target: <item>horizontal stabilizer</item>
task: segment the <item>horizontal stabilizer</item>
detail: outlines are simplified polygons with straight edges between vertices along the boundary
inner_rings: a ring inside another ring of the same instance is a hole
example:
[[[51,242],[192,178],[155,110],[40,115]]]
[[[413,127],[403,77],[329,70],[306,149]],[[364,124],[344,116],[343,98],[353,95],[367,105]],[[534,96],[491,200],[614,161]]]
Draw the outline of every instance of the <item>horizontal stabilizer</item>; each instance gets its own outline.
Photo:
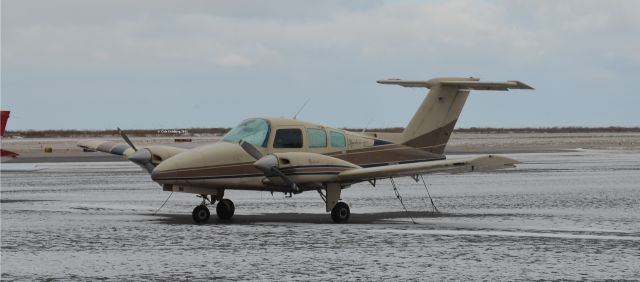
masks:
[[[522,82],[518,81],[492,82],[479,81],[479,78],[469,78],[472,80],[461,80],[442,78],[435,78],[437,79],[425,80],[412,80],[390,79],[376,81],[381,84],[398,85],[405,87],[412,87],[431,88],[437,85],[458,87],[464,90],[489,90],[506,91],[510,89],[533,89],[532,87]]]

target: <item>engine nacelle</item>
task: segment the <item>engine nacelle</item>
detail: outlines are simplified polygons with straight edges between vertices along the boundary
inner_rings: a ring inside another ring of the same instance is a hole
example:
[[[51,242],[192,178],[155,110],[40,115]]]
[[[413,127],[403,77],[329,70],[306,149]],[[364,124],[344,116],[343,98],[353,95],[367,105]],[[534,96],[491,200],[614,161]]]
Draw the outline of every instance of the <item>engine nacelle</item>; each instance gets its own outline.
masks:
[[[173,147],[167,146],[158,145],[154,146],[150,146],[145,148],[142,148],[137,151],[133,151],[133,149],[129,148],[130,152],[125,152],[125,154],[129,160],[137,164],[151,173],[155,167],[163,161],[175,155],[184,151],[184,149],[180,148]]]
[[[254,163],[257,168],[264,172],[267,177],[263,183],[270,185],[288,185],[272,168],[276,168],[297,185],[302,187],[309,186],[308,184],[318,184],[337,181],[337,176],[340,172],[360,167],[352,163],[339,159],[321,154],[302,152],[288,152],[284,153],[275,153],[264,157]]]

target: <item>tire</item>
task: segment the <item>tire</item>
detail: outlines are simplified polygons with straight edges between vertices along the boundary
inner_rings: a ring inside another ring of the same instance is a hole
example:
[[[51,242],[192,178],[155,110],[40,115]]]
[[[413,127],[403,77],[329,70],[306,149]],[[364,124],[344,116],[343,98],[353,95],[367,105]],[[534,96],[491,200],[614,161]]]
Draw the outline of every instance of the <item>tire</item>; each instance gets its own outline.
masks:
[[[331,213],[332,220],[336,223],[341,223],[345,222],[349,219],[350,215],[350,211],[349,207],[346,203],[342,202],[338,202],[332,210]]]
[[[192,213],[192,217],[195,223],[200,224],[206,223],[209,219],[210,217],[210,213],[209,209],[205,206],[204,205],[200,205],[200,206],[195,207]]]
[[[216,207],[216,212],[219,219],[223,220],[227,220],[231,219],[234,214],[235,210],[235,207],[232,201],[228,199],[223,199],[221,200],[220,200]]]

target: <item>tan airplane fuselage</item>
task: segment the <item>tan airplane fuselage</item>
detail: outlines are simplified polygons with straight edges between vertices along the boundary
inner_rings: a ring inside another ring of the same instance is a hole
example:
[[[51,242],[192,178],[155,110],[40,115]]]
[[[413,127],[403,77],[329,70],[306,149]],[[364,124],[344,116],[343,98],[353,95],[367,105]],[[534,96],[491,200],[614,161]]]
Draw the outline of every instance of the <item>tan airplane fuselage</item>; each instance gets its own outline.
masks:
[[[241,134],[251,134],[251,130],[260,131],[265,136],[256,138],[256,134],[248,136],[247,139],[255,139],[252,144],[264,155],[272,154],[279,158],[282,172],[299,185],[301,190],[314,190],[322,187],[322,183],[331,182],[340,172],[357,167],[366,167],[444,159],[443,155],[431,153],[427,150],[394,143],[390,141],[395,134],[386,134],[387,140],[377,138],[375,134],[363,134],[319,125],[292,119],[276,118],[247,119],[241,126],[246,123],[260,124],[262,130],[252,129],[242,132],[234,140],[233,131],[221,141],[182,152],[162,162],[153,170],[152,179],[170,191],[210,194],[215,190],[235,189],[290,192],[289,188],[277,177],[267,177],[254,166],[255,159],[239,145]],[[265,133],[265,123],[268,127]],[[304,152],[311,154],[300,154]],[[293,152],[297,154],[287,154]]]

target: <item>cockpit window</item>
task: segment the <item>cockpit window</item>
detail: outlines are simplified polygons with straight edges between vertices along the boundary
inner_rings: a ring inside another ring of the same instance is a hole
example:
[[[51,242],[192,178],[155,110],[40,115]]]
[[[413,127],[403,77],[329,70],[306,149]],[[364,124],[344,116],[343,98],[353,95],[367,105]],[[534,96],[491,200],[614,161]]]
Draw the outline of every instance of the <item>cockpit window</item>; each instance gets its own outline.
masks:
[[[257,146],[266,147],[267,145],[270,128],[269,122],[263,119],[249,119],[244,121],[230,131],[223,137],[222,141],[233,142],[237,142],[243,140],[247,142]]]

